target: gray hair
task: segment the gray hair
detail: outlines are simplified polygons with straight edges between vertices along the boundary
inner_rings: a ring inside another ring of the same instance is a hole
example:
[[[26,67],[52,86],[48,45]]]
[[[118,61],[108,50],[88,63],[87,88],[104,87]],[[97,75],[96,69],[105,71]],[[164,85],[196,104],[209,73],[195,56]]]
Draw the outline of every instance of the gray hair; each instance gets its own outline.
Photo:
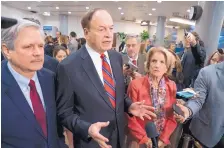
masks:
[[[141,43],[141,40],[139,36],[137,35],[127,35],[125,39],[125,42],[130,39],[133,38],[135,38],[137,41],[137,43]]]
[[[7,48],[11,50],[14,50],[14,43],[17,38],[18,34],[19,33],[21,29],[28,27],[34,27],[38,29],[39,29],[40,32],[43,37],[44,40],[44,34],[42,30],[40,25],[34,22],[28,20],[24,20],[24,19],[22,20],[18,20],[18,23],[15,25],[11,27],[5,29],[1,29],[1,44],[6,44]]]

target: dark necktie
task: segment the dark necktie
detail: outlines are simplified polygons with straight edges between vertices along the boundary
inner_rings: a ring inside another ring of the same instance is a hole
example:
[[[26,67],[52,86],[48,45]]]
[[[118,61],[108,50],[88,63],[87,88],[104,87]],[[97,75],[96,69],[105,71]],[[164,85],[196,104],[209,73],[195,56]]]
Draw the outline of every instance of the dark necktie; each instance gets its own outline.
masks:
[[[136,67],[137,65],[137,61],[136,60],[132,60],[132,62]]]
[[[31,79],[29,84],[30,88],[30,96],[32,103],[33,108],[35,117],[41,127],[43,132],[46,137],[47,137],[47,127],[46,118],[46,114],[44,110],[43,105],[41,101],[37,91],[36,89],[35,82],[32,80]]]

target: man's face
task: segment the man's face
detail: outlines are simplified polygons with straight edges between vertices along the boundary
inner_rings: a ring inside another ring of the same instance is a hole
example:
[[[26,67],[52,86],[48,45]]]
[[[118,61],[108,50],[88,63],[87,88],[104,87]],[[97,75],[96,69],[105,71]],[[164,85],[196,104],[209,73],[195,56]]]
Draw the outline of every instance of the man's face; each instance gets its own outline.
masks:
[[[14,50],[9,50],[8,54],[7,55],[8,60],[12,63],[13,66],[25,72],[34,72],[41,69],[43,67],[44,59],[44,41],[43,37],[38,29],[34,27],[26,27],[22,29],[19,31],[17,38],[14,43]]]
[[[173,43],[171,43],[170,48],[170,50],[175,51],[176,45]]]
[[[60,36],[60,32],[56,32],[56,37],[59,38]]]
[[[140,44],[138,43],[136,38],[130,38],[126,41],[126,45],[127,53],[129,57],[134,59],[138,55],[140,48]]]
[[[85,28],[84,27],[85,37],[87,41],[93,49],[99,52],[104,52],[111,49],[112,48],[113,38],[113,21],[109,13],[103,10],[100,10],[96,12],[95,13],[93,16],[89,26],[90,26],[89,29]]]

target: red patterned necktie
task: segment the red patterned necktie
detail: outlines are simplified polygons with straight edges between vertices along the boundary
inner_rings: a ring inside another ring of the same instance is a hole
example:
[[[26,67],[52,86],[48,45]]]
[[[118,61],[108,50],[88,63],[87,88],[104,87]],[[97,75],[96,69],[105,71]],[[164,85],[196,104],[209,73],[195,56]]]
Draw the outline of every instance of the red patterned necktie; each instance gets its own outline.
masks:
[[[36,89],[35,82],[32,80],[31,79],[29,84],[30,88],[30,96],[32,103],[33,108],[35,117],[36,117],[36,119],[41,127],[43,132],[46,137],[47,137],[47,127],[46,118],[46,114],[44,110],[43,105],[41,101],[37,91]]]
[[[137,65],[137,61],[136,60],[132,60],[132,62],[136,67]]]
[[[115,83],[113,78],[112,73],[110,66],[107,61],[106,56],[104,54],[100,54],[102,55],[100,56],[102,60],[102,71],[103,75],[104,87],[106,91],[110,101],[113,107],[115,108],[116,104],[115,100],[116,96],[115,91]]]

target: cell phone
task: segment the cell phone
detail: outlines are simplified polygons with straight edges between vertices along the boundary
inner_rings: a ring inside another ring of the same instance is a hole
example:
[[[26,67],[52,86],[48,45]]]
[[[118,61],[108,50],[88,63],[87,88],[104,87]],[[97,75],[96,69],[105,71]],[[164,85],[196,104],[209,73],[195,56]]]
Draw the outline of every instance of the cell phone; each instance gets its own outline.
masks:
[[[188,31],[187,33],[186,29],[184,29],[184,34],[186,38],[188,35]]]
[[[184,112],[179,108],[181,107],[179,107],[175,104],[173,104],[173,108],[174,112],[178,114],[179,115],[183,116],[184,118]]]
[[[218,51],[220,54],[224,54],[224,53],[223,49],[219,48]]]
[[[181,91],[176,93],[176,98],[181,99],[188,99],[194,97],[195,94],[194,94],[190,92],[185,91]]]
[[[130,69],[134,72],[137,72],[138,71],[138,67],[134,65],[130,60],[128,63],[129,67],[128,65],[129,69]]]

